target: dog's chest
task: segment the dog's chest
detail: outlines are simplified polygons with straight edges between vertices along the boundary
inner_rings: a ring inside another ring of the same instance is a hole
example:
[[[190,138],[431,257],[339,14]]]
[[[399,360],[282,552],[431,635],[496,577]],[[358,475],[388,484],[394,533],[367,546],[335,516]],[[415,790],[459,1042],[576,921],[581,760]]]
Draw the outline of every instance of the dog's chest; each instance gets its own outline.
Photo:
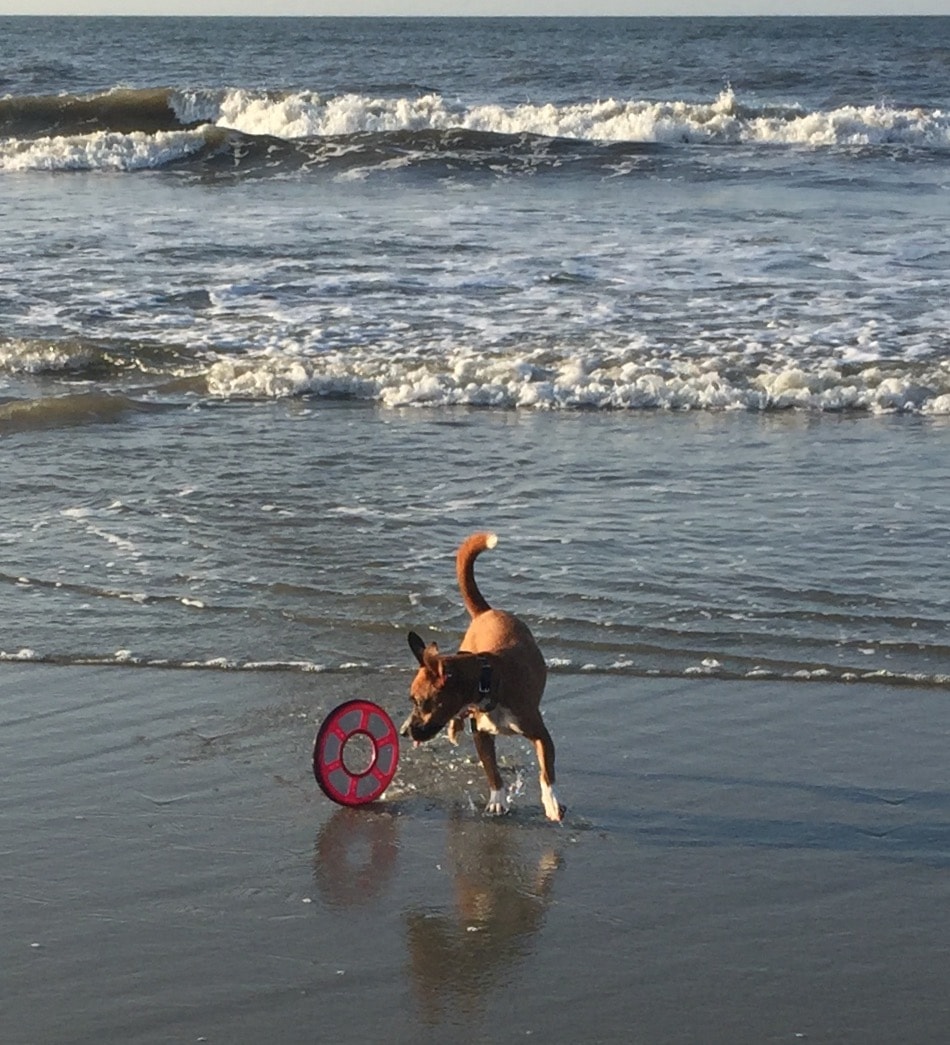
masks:
[[[473,715],[476,731],[500,735],[520,734],[522,731],[517,719],[505,706],[499,706],[488,712],[475,710]]]

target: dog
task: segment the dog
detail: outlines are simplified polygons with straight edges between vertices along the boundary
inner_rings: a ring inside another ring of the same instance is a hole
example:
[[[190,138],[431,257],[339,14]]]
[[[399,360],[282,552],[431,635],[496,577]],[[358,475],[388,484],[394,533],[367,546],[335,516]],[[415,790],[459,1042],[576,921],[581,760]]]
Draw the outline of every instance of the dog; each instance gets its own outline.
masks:
[[[413,709],[400,731],[417,744],[428,741],[446,727],[453,743],[466,718],[471,722],[475,748],[487,778],[490,793],[485,813],[492,816],[508,813],[508,802],[496,758],[496,735],[521,735],[533,743],[538,761],[542,804],[547,818],[559,822],[566,813],[555,792],[555,747],[539,711],[547,673],[544,659],[528,627],[513,614],[490,607],[475,582],[474,563],[480,552],[496,547],[497,536],[484,532],[471,535],[459,547],[456,558],[456,572],[462,599],[472,619],[457,653],[443,656],[435,643],[426,644],[415,632],[410,632],[407,641],[420,666],[409,688]]]

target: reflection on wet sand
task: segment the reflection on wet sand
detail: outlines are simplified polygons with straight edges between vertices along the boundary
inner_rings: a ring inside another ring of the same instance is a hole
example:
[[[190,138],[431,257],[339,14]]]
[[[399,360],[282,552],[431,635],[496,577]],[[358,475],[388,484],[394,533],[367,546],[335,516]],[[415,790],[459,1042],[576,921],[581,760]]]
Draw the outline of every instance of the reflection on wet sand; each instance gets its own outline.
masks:
[[[512,821],[481,819],[456,810],[446,820],[446,856],[443,866],[452,879],[452,899],[433,897],[432,903],[408,909],[404,915],[410,981],[423,1019],[435,1023],[447,1010],[475,1011],[486,992],[503,980],[514,962],[530,954],[532,938],[542,926],[555,875],[563,860],[557,848],[546,840],[539,848],[537,834]],[[339,809],[322,827],[315,844],[314,877],[325,904],[336,909],[367,905],[385,896],[399,867],[399,818],[386,811]]]
[[[318,834],[314,857],[314,877],[320,893],[330,907],[360,906],[380,896],[391,879],[398,854],[398,836],[396,820],[391,814],[341,807],[328,819]]]
[[[457,814],[448,821],[447,855],[455,893],[454,908],[414,910],[405,914],[411,981],[424,1019],[437,1020],[445,1010],[474,1011],[482,1005],[483,995],[506,974],[513,962],[531,952],[530,939],[541,928],[554,877],[562,858],[552,846],[539,854],[529,853],[517,828],[501,822],[474,820]]]

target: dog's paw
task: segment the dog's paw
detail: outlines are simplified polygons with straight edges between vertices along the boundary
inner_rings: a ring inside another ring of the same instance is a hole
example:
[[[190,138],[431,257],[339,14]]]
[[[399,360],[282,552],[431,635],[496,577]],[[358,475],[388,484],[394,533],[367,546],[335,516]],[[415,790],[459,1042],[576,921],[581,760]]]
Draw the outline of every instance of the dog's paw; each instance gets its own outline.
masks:
[[[542,783],[542,802],[547,818],[552,821],[557,822],[561,822],[566,814],[566,807],[560,803],[553,787]]]
[[[490,792],[489,799],[484,811],[487,816],[501,816],[506,815],[509,811],[509,806],[505,789],[494,790],[493,788]]]

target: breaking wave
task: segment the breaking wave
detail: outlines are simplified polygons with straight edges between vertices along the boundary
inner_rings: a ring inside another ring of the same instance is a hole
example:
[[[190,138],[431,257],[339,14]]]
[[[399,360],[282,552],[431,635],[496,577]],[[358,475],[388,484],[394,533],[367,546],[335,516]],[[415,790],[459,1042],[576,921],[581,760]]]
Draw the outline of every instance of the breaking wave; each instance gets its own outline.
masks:
[[[223,359],[211,365],[206,377],[209,394],[216,397],[273,398],[302,395],[373,400],[385,406],[454,406],[557,409],[781,410],[794,408],[821,411],[911,412],[950,415],[950,365],[942,361],[926,367],[903,364],[861,366],[825,364],[813,367],[789,361],[764,367],[749,363],[737,369],[724,359],[666,361],[629,357],[608,358],[565,356],[553,359],[549,353],[487,356],[460,353],[398,361],[369,354],[361,358],[335,353],[318,360],[261,358],[254,361]]]
[[[0,343],[0,373],[52,376],[81,381],[91,377],[125,387],[131,375],[140,394],[254,400],[300,397],[365,401],[388,407],[476,407],[569,410],[707,410],[902,413],[950,416],[950,361],[940,357],[930,361],[798,359],[774,354],[764,359],[737,350],[677,359],[640,349],[611,353],[583,353],[542,349],[492,353],[467,349],[395,352],[391,346],[359,347],[315,353],[244,352],[238,355],[190,354],[174,346],[151,346],[146,367],[136,351],[91,342],[37,343],[28,341]],[[143,406],[125,396],[104,392],[46,397],[33,404],[0,401],[0,432],[103,420]]]
[[[451,170],[497,170],[501,172],[593,165],[597,170],[608,169],[630,153],[684,146],[906,149],[940,153],[950,148],[950,115],[938,109],[896,107],[884,104],[809,111],[798,108],[743,104],[729,87],[711,101],[614,99],[570,103],[468,104],[421,92],[390,97],[382,94],[170,89],[117,89],[96,95],[10,96],[0,99],[0,171],[71,170],[133,171],[199,165],[231,173],[280,173],[310,169],[388,168],[439,163]]]

